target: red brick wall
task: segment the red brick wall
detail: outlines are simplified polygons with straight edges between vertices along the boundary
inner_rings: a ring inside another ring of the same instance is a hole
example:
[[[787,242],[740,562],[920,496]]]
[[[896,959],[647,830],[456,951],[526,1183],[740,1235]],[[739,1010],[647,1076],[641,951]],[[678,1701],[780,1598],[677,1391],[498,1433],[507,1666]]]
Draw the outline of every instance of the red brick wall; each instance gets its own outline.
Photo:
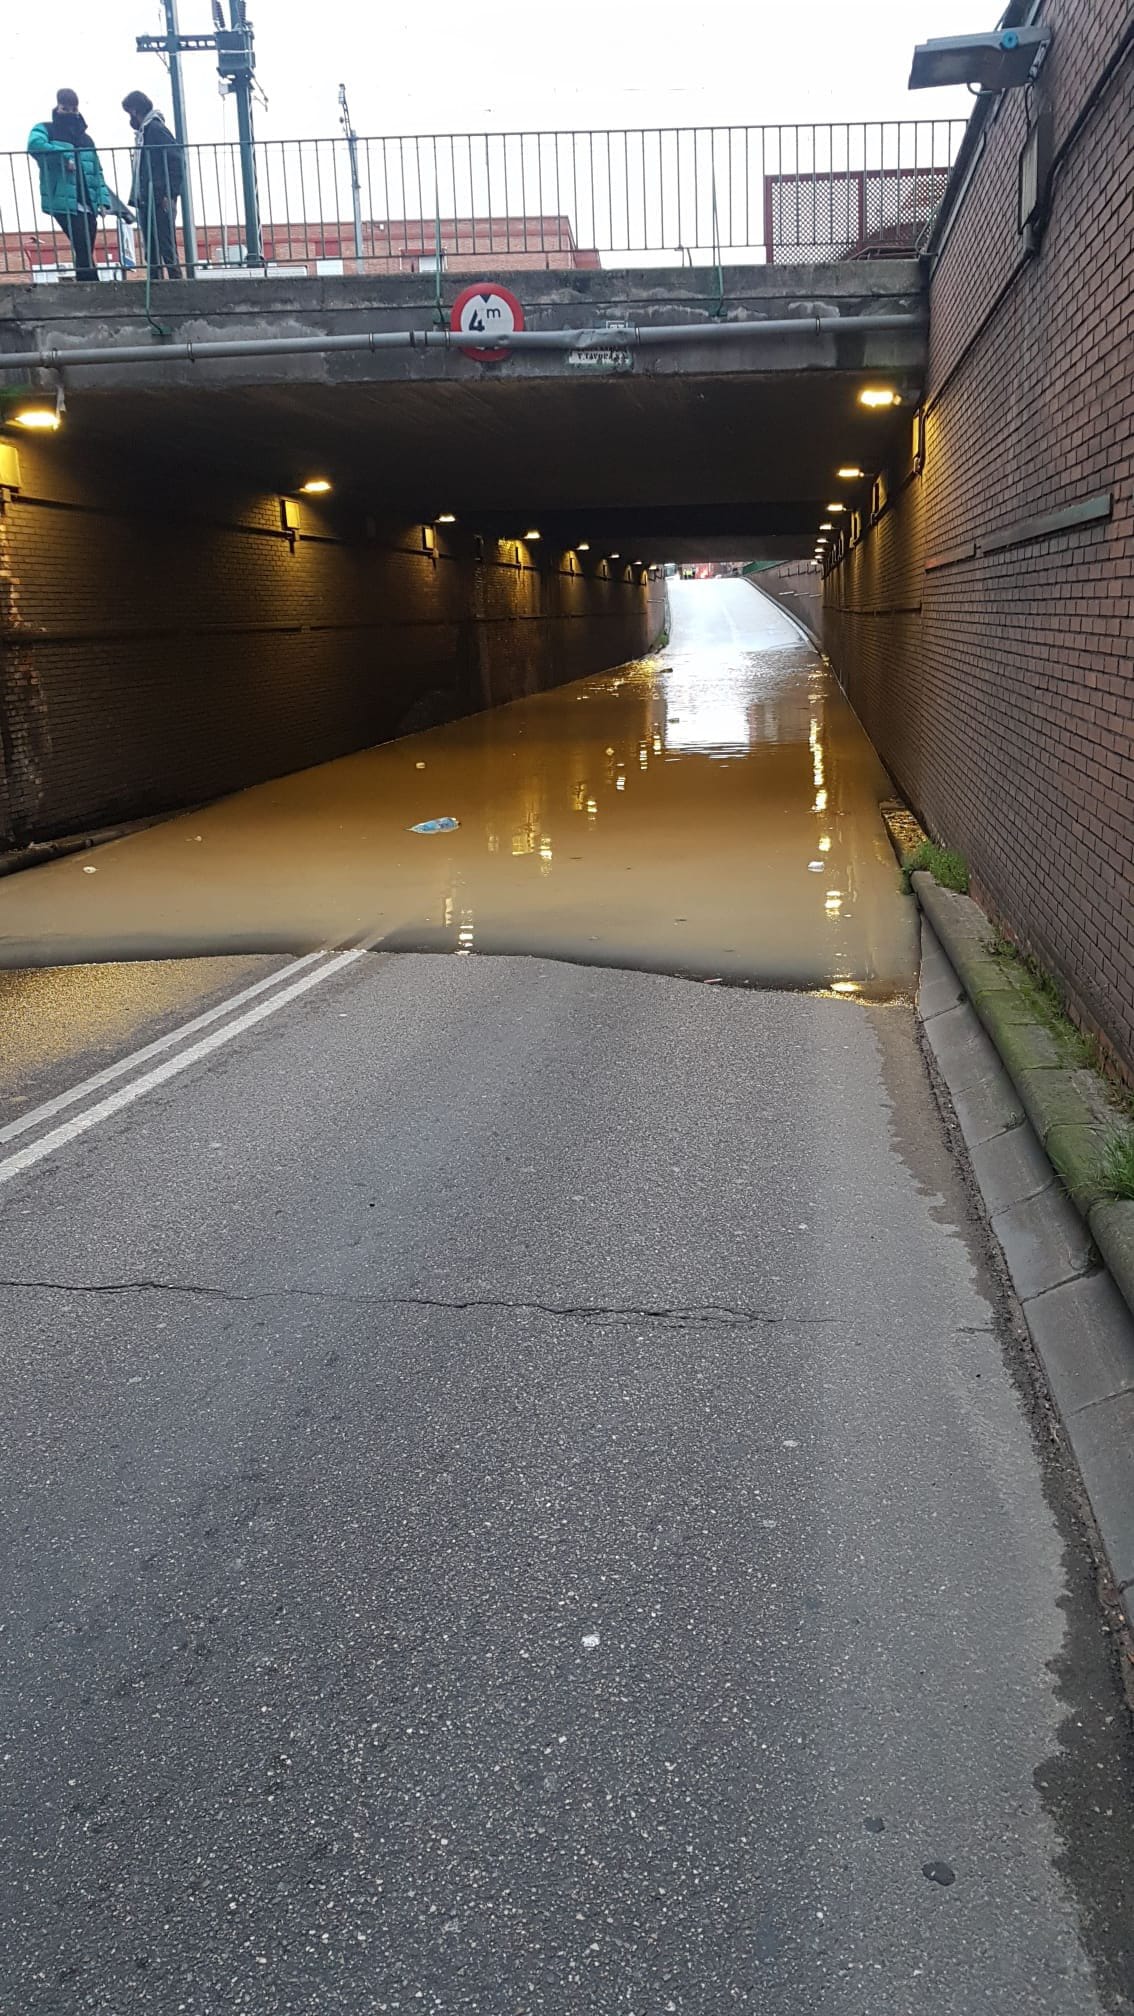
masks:
[[[1017,166],[1027,118],[1023,93],[1006,94],[988,125],[970,185],[932,268],[924,468],[890,471],[888,508],[826,580],[823,635],[852,700],[896,781],[930,829],[965,852],[988,907],[1062,980],[1074,1011],[1134,1067],[1134,692],[1134,49],[1127,53],[1090,111],[1087,105],[1130,22],[1128,0],[1050,0],[1042,15],[1054,28],[1053,52],[1033,94],[1033,109],[1050,102],[1056,149],[1069,140],[1039,250],[1029,258],[1017,229]],[[1036,516],[1109,495],[1108,520],[995,548],[995,539]]]
[[[192,802],[638,656],[662,627],[663,587],[578,569],[582,562],[548,549],[487,546],[479,559],[470,534],[438,528],[435,555],[423,550],[421,525],[369,526],[357,511],[300,501],[300,530],[294,544],[281,529],[279,498],[239,489],[229,480],[133,471],[84,451],[63,435],[21,448],[21,490],[0,515],[0,848]]]

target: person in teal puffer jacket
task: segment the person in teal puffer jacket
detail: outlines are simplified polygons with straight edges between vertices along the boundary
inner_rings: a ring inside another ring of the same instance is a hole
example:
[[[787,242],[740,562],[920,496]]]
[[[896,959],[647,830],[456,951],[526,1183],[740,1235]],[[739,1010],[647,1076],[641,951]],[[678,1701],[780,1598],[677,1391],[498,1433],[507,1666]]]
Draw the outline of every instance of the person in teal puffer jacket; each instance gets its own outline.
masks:
[[[132,223],[132,214],[105,182],[95,144],[78,109],[78,96],[73,90],[60,89],[52,116],[31,129],[27,150],[38,163],[41,206],[70,240],[73,249],[76,281],[96,281],[98,277],[94,261],[94,242],[99,213],[108,211]]]

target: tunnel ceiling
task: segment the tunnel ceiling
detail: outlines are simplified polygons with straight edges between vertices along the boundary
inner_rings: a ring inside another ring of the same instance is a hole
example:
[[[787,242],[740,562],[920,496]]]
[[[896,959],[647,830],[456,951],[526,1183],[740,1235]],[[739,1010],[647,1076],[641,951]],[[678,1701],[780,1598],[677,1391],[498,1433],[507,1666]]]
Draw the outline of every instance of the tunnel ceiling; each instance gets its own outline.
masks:
[[[855,403],[861,377],[832,371],[697,377],[645,374],[607,380],[493,379],[210,389],[203,367],[199,389],[146,389],[141,369],[136,392],[71,392],[67,437],[118,446],[144,443],[148,455],[173,468],[187,462],[236,472],[254,488],[288,492],[314,472],[332,478],[336,494],[380,513],[427,520],[451,510],[465,526],[489,533],[518,533],[537,521],[547,537],[630,540],[641,558],[808,551],[823,505],[837,494],[855,502],[853,490],[833,478],[840,462],[875,470],[907,439],[909,414],[869,415]]]

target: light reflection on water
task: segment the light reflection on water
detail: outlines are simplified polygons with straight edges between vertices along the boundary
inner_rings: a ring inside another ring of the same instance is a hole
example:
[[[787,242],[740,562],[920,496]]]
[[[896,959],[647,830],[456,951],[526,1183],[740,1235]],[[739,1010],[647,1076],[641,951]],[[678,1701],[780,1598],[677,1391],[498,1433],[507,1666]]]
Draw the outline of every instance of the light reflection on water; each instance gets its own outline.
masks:
[[[0,951],[6,963],[230,949],[300,949],[365,937],[395,949],[530,953],[739,981],[881,995],[910,990],[914,969],[912,906],[898,895],[895,867],[876,808],[889,783],[835,682],[794,628],[744,581],[674,583],[672,648],[657,658],[272,782],[101,849],[85,865],[76,857],[0,883]],[[442,814],[460,819],[458,832],[421,836],[407,830],[418,821]]]

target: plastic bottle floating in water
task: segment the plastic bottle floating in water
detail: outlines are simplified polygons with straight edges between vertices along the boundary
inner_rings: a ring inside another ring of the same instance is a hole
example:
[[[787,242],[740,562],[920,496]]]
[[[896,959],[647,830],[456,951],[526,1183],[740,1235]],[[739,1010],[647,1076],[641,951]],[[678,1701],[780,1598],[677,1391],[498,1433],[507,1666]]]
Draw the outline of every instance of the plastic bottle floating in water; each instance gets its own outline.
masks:
[[[430,834],[451,832],[458,829],[460,824],[458,819],[448,816],[430,819],[414,824],[410,830],[417,834]]]

